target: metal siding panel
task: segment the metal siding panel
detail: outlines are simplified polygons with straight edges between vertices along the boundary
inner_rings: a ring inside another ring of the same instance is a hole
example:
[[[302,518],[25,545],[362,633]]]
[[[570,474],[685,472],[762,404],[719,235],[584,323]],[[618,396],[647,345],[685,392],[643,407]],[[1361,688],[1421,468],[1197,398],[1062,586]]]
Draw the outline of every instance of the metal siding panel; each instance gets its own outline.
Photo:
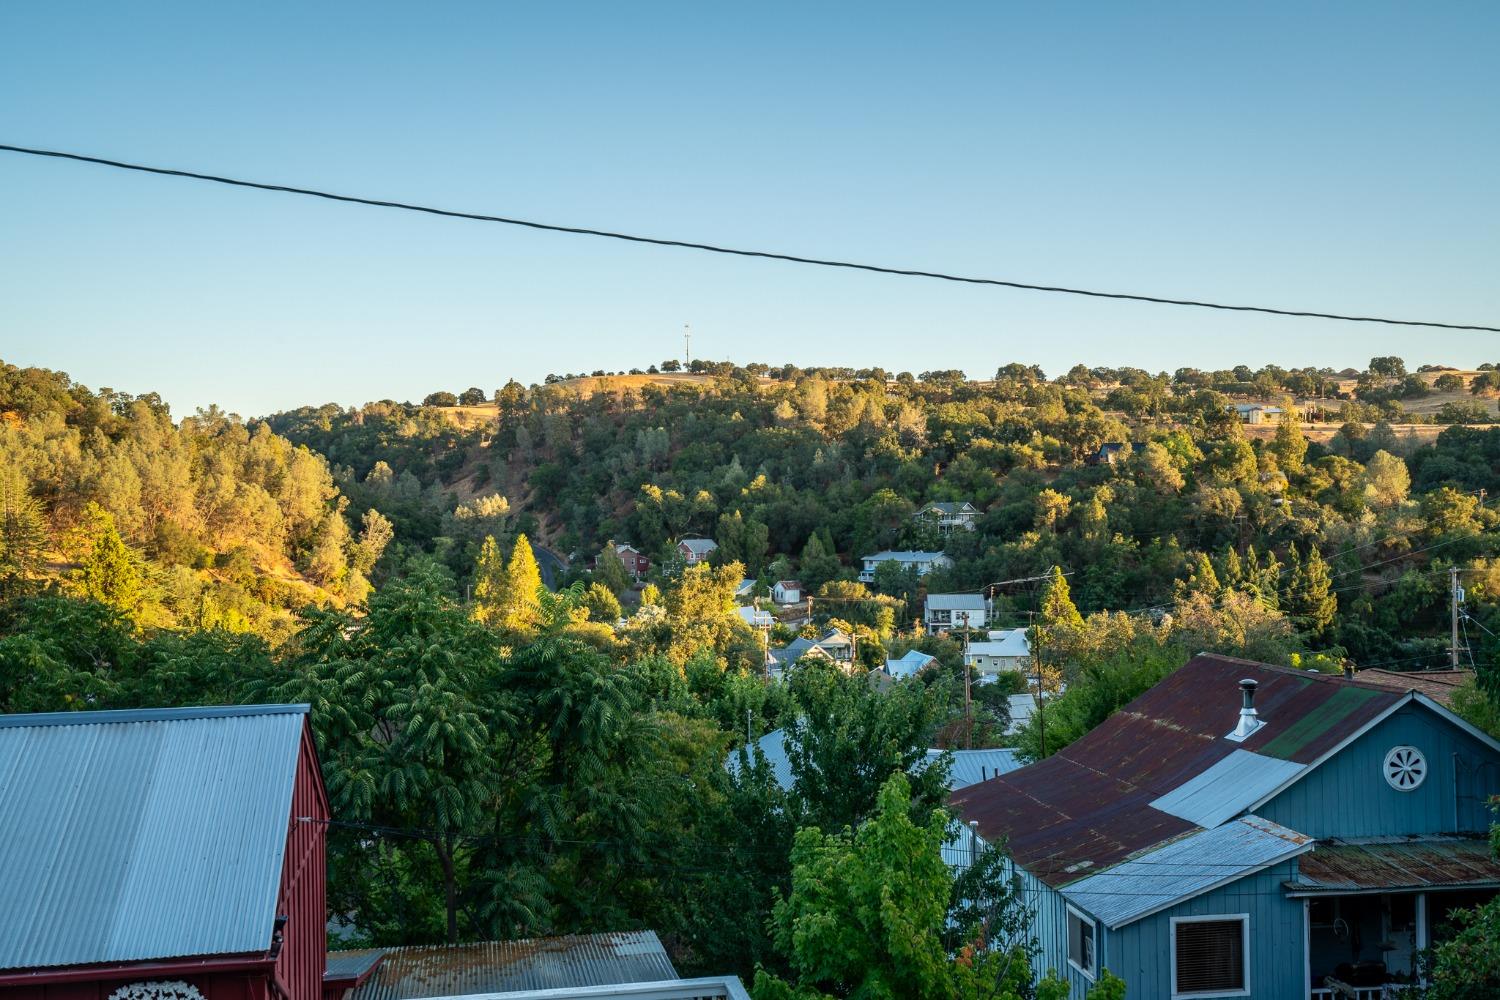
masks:
[[[1304,765],[1242,750],[1236,751],[1172,791],[1149,803],[1152,807],[1206,828],[1218,826],[1252,807],[1259,799],[1305,769]]]
[[[1279,887],[1292,871],[1291,863],[1283,863],[1112,932],[1110,940],[1111,971],[1126,981],[1128,997],[1171,997],[1171,919],[1175,917],[1249,914],[1249,950],[1246,959],[1251,997],[1274,1000],[1308,995],[1302,980],[1302,909],[1300,900],[1287,900]]]
[[[1483,804],[1488,794],[1500,792],[1500,754],[1423,707],[1414,703],[1401,709],[1259,809],[1258,814],[1321,839],[1445,833],[1486,833],[1490,819]],[[1414,791],[1400,792],[1387,785],[1380,770],[1386,753],[1395,745],[1413,745],[1424,751],[1430,770],[1423,784]],[[1460,775],[1473,792],[1461,803],[1455,803]],[[1465,766],[1455,773],[1454,754],[1459,754]]]
[[[183,710],[11,716],[0,723],[0,761],[12,761],[0,785],[0,881],[20,908],[18,919],[0,922],[0,968],[26,968],[260,951],[269,945],[304,709],[262,708],[208,710],[202,718]]]

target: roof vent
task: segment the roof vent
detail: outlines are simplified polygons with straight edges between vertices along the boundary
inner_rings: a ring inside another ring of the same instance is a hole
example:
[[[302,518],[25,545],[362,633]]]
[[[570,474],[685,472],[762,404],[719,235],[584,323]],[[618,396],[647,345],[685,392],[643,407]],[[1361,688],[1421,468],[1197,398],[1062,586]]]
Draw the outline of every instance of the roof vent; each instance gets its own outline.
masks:
[[[1226,738],[1232,741],[1241,742],[1260,729],[1264,724],[1259,718],[1254,706],[1254,697],[1258,682],[1252,679],[1243,679],[1238,683],[1242,694],[1242,705],[1236,727]]]

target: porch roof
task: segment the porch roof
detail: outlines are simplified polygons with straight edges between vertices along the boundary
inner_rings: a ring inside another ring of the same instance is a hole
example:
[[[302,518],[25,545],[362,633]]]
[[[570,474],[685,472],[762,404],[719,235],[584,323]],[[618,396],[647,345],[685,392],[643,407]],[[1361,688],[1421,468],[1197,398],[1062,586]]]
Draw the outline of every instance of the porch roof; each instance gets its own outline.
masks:
[[[1352,841],[1320,841],[1313,851],[1300,858],[1298,877],[1283,884],[1290,895],[1344,894],[1377,891],[1500,887],[1500,864],[1493,856],[1488,840],[1480,837],[1438,836]]]

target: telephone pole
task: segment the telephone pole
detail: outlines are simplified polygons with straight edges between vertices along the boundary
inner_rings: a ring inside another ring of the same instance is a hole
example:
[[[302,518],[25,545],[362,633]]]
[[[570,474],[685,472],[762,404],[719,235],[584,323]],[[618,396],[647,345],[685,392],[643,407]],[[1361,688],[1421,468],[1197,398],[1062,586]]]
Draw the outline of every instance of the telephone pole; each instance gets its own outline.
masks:
[[[684,324],[684,367],[685,371],[690,365],[691,359],[690,339],[691,335],[690,324]]]
[[[1450,608],[1451,630],[1450,653],[1450,667],[1455,670],[1459,669],[1460,642],[1459,638],[1460,620],[1460,608],[1464,595],[1459,583],[1459,567],[1450,567]]]

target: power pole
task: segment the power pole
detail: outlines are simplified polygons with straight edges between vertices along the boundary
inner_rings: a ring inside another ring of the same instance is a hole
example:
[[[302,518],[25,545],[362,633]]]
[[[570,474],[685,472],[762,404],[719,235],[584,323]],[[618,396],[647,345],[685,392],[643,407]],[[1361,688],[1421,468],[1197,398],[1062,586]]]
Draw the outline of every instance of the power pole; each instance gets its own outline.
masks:
[[[966,749],[972,749],[972,713],[971,690],[970,630],[965,619],[964,641],[964,701],[966,732]]]
[[[691,332],[689,324],[684,324],[684,369],[690,368],[691,357],[690,342]]]
[[[1455,670],[1459,669],[1459,651],[1460,605],[1463,599],[1463,594],[1459,584],[1459,567],[1450,567],[1450,608],[1451,630],[1450,653],[1450,667]]]
[[[1035,628],[1035,612],[1028,612],[1028,619],[1031,624],[1029,629],[1035,644],[1031,652],[1036,675],[1036,707],[1038,722],[1039,750],[1039,756],[1044,758],[1046,754],[1045,733],[1045,719],[1043,703],[1043,678],[1041,654],[1041,631]]]

